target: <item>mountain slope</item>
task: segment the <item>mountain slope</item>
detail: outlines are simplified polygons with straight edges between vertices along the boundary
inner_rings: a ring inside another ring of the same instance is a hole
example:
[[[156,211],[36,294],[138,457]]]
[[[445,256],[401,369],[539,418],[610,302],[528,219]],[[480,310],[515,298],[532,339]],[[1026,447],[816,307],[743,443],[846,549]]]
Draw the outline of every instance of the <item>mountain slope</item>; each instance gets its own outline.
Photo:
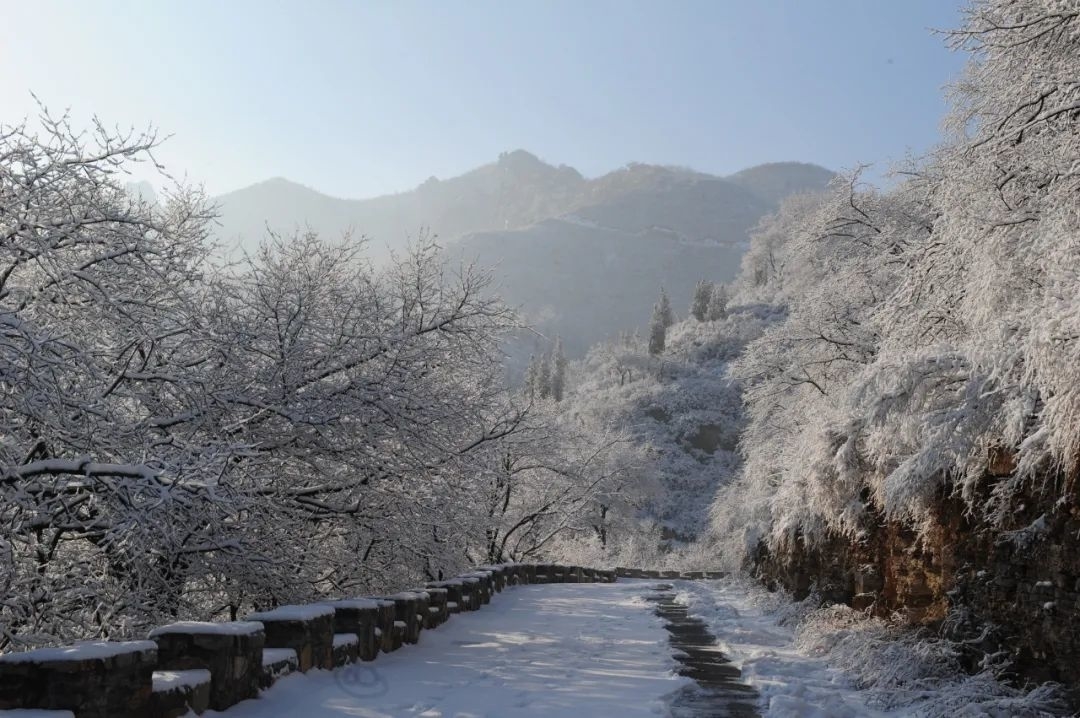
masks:
[[[587,183],[588,194],[572,212],[529,227],[465,235],[454,246],[465,256],[495,267],[503,298],[520,309],[532,326],[549,339],[558,333],[570,355],[580,356],[596,341],[645,325],[661,286],[665,287],[678,313],[685,312],[698,279],[726,282],[736,276],[751,227],[776,208],[776,198],[793,192],[821,190],[833,174],[816,166],[792,164],[794,172],[785,163],[754,168],[738,182],[682,170],[636,165]],[[531,354],[546,351],[542,338],[511,347],[518,365]]]
[[[574,206],[585,180],[573,168],[549,166],[530,154],[521,150],[501,155],[499,160],[449,180],[431,178],[410,192],[358,200],[334,198],[283,179],[274,179],[217,197],[221,225],[217,237],[229,247],[238,243],[247,249],[256,246],[268,227],[280,233],[309,228],[325,236],[336,236],[349,229],[370,239],[375,256],[384,255],[387,248],[398,250],[425,228],[446,239],[477,231],[522,227],[561,213]]]
[[[666,288],[678,312],[687,307],[694,285],[701,277],[723,282],[734,277],[748,239],[748,231],[787,194],[822,189],[834,174],[814,164],[776,163],[749,168],[726,179],[681,168],[633,164],[594,179],[586,179],[570,166],[554,167],[519,149],[458,177],[445,180],[431,178],[413,191],[363,200],[337,199],[277,178],[218,198],[221,214],[220,238],[228,245],[255,246],[268,227],[283,233],[309,228],[325,236],[336,236],[349,229],[371,239],[372,256],[378,260],[427,228],[451,249],[450,256],[494,267],[501,294],[547,338],[562,335],[569,354],[579,356],[597,340],[644,324],[661,285]],[[513,344],[518,364],[532,352],[545,350],[544,338]]]

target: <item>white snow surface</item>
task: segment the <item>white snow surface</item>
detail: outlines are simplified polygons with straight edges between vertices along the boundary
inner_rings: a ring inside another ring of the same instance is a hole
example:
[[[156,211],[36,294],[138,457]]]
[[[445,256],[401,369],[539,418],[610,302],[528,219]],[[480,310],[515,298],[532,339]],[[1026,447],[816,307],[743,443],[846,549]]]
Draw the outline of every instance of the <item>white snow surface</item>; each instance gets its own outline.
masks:
[[[256,633],[265,629],[261,623],[253,621],[205,622],[186,621],[171,624],[153,629],[149,634],[150,638],[162,635],[175,633],[213,635],[248,635]]]
[[[665,695],[681,687],[687,679],[676,676],[664,626],[643,597],[648,588],[643,581],[611,584],[566,584],[523,586],[502,592],[482,611],[456,615],[446,625],[423,633],[419,644],[381,655],[373,663],[360,663],[333,671],[316,671],[284,677],[257,700],[246,701],[222,713],[207,712],[232,718],[404,718],[415,715],[427,718],[499,718],[609,716],[624,718],[664,715]]]
[[[351,609],[366,609],[377,608],[385,602],[377,599],[367,598],[349,598],[330,601],[325,602],[326,605],[336,608]]]
[[[834,608],[838,621],[814,624],[807,604],[794,603],[784,594],[772,594],[748,579],[735,576],[714,582],[674,581],[677,601],[687,606],[689,614],[703,619],[717,638],[720,649],[742,673],[742,679],[759,691],[762,718],[939,718],[1020,718],[1064,715],[1053,687],[1045,686],[1026,692],[1008,687],[986,673],[969,675],[940,663],[941,648],[880,630],[884,623],[844,607]]]
[[[767,718],[879,718],[890,715],[869,707],[857,689],[843,673],[830,667],[824,658],[801,653],[796,647],[793,627],[780,625],[780,616],[754,599],[759,591],[739,579],[725,579],[720,581],[697,582],[674,581],[678,602],[687,605],[689,614],[703,619],[718,640],[721,650],[742,673],[742,679],[756,688],[761,694],[761,712]]]
[[[353,633],[339,633],[333,635],[333,646],[336,648],[347,645],[359,644],[359,638],[357,634]]]
[[[126,653],[158,649],[153,641],[129,641],[123,642],[101,641],[80,643],[70,646],[45,648],[22,652],[0,655],[0,663],[12,663],[56,661],[77,661],[110,658]]]
[[[162,692],[175,690],[183,687],[192,688],[211,682],[211,675],[208,669],[192,669],[179,671],[163,670],[153,672],[152,683],[154,692]]]
[[[253,613],[247,616],[247,621],[304,621],[335,614],[332,606],[325,604],[308,604],[306,605],[289,605],[262,612]]]
[[[263,653],[263,658],[262,662],[264,667],[285,661],[290,661],[295,664],[298,660],[295,649],[287,648],[264,648]]]

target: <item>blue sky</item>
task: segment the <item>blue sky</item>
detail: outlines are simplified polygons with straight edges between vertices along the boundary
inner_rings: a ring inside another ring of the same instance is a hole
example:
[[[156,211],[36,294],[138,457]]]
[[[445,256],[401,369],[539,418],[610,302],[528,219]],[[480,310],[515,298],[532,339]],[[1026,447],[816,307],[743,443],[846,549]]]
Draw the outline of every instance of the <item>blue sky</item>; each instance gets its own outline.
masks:
[[[936,141],[945,107],[943,87],[960,72],[964,58],[949,52],[928,29],[957,26],[960,2],[952,0],[724,0],[645,2],[637,0],[461,1],[426,2],[264,1],[77,2],[0,0],[0,121],[11,122],[34,112],[31,90],[51,108],[69,107],[78,122],[93,112],[111,124],[153,124],[173,136],[157,155],[171,170],[220,193],[279,175],[337,196],[360,197],[409,189],[430,176],[448,177],[494,159],[502,151],[524,147],[553,164],[566,163],[592,177],[631,161],[684,165],[721,174],[766,161],[801,160],[841,169],[862,162],[883,162],[926,150]]]

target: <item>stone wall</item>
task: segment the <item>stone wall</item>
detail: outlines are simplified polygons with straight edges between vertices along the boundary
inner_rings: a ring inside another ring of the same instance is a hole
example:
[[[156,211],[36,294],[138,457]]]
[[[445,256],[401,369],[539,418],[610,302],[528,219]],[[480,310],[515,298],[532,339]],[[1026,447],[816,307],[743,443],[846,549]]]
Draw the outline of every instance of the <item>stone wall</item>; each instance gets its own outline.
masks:
[[[967,659],[972,670],[983,654],[1003,650],[1012,653],[1017,681],[1055,681],[1064,685],[1075,698],[1080,692],[1080,579],[1080,508],[1072,489],[1065,494],[1018,496],[1010,507],[1011,525],[993,528],[985,521],[970,515],[962,501],[942,495],[931,522],[920,537],[911,527],[872,514],[857,540],[835,535],[811,550],[798,541],[775,552],[760,551],[753,569],[770,587],[784,587],[801,600],[814,588],[827,601],[843,603],[883,616],[899,615],[911,624],[937,630],[945,626],[967,642]],[[1002,473],[989,471],[981,491],[987,496]]]
[[[385,597],[351,598],[303,606],[285,606],[246,617],[244,621],[214,623],[185,621],[153,630],[147,641],[105,642],[0,655],[0,710],[27,709],[70,711],[77,718],[173,718],[213,710],[222,711],[243,700],[257,697],[259,690],[292,671],[334,667],[358,660],[374,660],[380,652],[397,650],[405,643],[422,642],[423,633],[449,621],[455,612],[480,610],[506,587],[537,583],[615,582],[618,576],[650,578],[718,578],[723,574],[700,572],[685,574],[622,568],[611,570],[549,564],[510,564],[481,567],[456,578]]]

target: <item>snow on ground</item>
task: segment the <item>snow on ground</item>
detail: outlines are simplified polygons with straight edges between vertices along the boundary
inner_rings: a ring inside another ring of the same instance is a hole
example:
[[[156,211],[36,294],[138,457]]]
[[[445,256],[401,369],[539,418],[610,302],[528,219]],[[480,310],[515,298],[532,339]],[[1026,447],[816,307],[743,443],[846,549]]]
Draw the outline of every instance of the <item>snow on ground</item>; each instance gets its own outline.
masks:
[[[825,718],[879,718],[887,714],[871,709],[843,673],[830,667],[822,657],[805,655],[796,648],[793,627],[778,624],[782,615],[760,599],[760,589],[736,578],[719,581],[699,582],[675,582],[678,601],[687,605],[690,614],[703,619],[718,638],[721,649],[743,673],[743,680],[751,684],[761,693],[763,714],[772,717]]]
[[[415,716],[426,718],[547,718],[591,716],[621,718],[665,715],[664,696],[685,685],[686,679],[677,676],[663,624],[643,597],[650,584],[643,582],[623,582],[612,584],[556,584],[513,587],[495,596],[481,611],[454,615],[446,625],[422,633],[420,643],[377,658],[374,662],[354,664],[335,671],[316,671],[284,677],[257,700],[247,701],[222,713],[207,713],[228,718],[383,718]]]
[[[921,636],[840,605],[813,610],[815,600],[794,604],[786,594],[770,594],[759,584],[737,576],[720,581],[674,582],[678,601],[687,606],[689,614],[704,619],[718,639],[720,648],[742,672],[742,678],[761,693],[761,712],[767,718],[897,718],[913,716],[964,718],[972,717],[1007,718],[1068,715],[1054,686],[1046,685],[1024,691],[999,682],[991,669],[971,676],[960,669],[951,644],[943,639]]]

